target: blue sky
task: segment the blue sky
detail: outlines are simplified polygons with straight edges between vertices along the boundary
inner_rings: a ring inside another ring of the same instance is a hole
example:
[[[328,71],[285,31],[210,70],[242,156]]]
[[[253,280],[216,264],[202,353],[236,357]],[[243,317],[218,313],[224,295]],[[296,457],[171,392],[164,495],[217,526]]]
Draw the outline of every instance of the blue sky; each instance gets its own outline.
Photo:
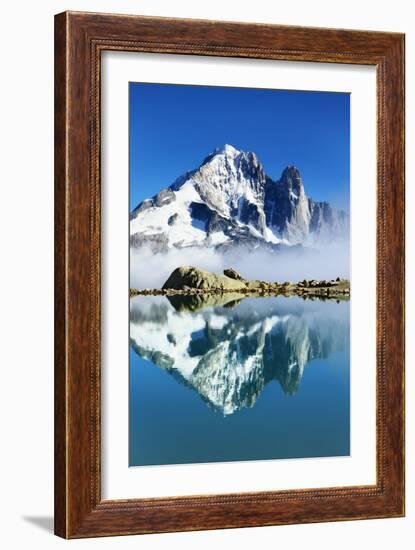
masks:
[[[181,174],[197,167],[210,152],[226,143],[243,150],[255,152],[268,175],[277,180],[287,165],[295,165],[300,170],[307,195],[316,200],[327,200],[337,207],[349,211],[350,147],[350,97],[348,93],[316,92],[160,84],[130,83],[130,208],[168,186]]]

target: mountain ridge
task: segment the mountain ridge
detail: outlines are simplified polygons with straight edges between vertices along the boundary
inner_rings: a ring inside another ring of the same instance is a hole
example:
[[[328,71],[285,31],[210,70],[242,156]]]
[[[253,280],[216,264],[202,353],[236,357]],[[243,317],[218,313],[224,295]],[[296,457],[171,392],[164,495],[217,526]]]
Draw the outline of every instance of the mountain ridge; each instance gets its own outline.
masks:
[[[242,151],[226,143],[208,155],[196,169],[187,172],[154,196],[139,203],[130,214],[130,245],[136,249],[146,245],[154,252],[165,252],[172,248],[197,247],[206,247],[225,252],[241,246],[249,250],[260,247],[277,250],[295,245],[313,245],[347,237],[349,222],[347,214],[343,211],[334,209],[328,202],[315,201],[306,195],[300,172],[294,165],[287,166],[278,180],[274,180],[268,176],[255,153]]]

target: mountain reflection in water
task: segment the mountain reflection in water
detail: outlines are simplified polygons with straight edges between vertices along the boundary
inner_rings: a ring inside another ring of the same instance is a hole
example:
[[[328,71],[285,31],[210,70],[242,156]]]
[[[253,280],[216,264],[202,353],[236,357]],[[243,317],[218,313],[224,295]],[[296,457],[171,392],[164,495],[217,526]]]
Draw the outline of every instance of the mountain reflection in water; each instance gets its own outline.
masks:
[[[299,390],[305,367],[314,359],[325,359],[335,352],[343,351],[349,344],[349,303],[323,302],[318,301],[306,302],[296,297],[275,297],[253,298],[237,294],[211,295],[196,295],[163,297],[159,296],[137,296],[130,299],[130,345],[139,356],[171,374],[179,382],[196,391],[210,407],[226,416],[243,409],[253,407],[267,384],[277,380],[285,394],[292,396]]]

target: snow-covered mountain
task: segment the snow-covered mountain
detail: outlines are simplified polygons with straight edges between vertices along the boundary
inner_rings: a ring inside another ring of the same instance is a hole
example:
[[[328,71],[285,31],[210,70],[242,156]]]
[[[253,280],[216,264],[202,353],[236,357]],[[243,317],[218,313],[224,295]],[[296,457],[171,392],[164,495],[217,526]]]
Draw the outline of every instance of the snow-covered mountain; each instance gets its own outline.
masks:
[[[348,216],[342,211],[337,211],[326,202],[316,202],[307,197],[299,171],[293,165],[286,168],[277,182],[266,175],[255,153],[241,151],[228,144],[209,154],[198,168],[186,173],[156,195],[140,203],[130,214],[130,243],[132,247],[149,246],[153,252],[165,252],[173,248],[194,247],[209,247],[223,252],[237,246],[243,246],[251,250],[262,246],[272,249],[301,244],[314,244],[348,236]]]
[[[179,307],[178,296],[173,300],[163,297],[137,296],[130,301],[130,344],[138,355],[170,373],[179,382],[196,391],[208,405],[227,416],[241,409],[253,406],[266,385],[273,381],[277,381],[285,393],[291,395],[297,393],[305,366],[313,359],[329,357],[333,352],[345,349],[348,342],[348,315],[339,315],[339,311],[346,312],[347,304],[323,304],[305,303],[299,308],[294,301],[286,311],[277,299],[235,299],[229,295],[230,302],[219,305],[212,305],[193,311]]]

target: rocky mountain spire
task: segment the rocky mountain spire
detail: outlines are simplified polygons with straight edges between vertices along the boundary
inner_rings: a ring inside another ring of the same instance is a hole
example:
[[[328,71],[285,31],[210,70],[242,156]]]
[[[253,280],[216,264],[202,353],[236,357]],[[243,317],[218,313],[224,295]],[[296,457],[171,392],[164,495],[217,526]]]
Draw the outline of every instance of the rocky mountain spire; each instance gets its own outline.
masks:
[[[283,171],[279,181],[279,184],[284,187],[287,191],[292,193],[297,198],[302,194],[304,194],[304,188],[302,180],[300,174],[299,170],[294,166],[287,166]]]

